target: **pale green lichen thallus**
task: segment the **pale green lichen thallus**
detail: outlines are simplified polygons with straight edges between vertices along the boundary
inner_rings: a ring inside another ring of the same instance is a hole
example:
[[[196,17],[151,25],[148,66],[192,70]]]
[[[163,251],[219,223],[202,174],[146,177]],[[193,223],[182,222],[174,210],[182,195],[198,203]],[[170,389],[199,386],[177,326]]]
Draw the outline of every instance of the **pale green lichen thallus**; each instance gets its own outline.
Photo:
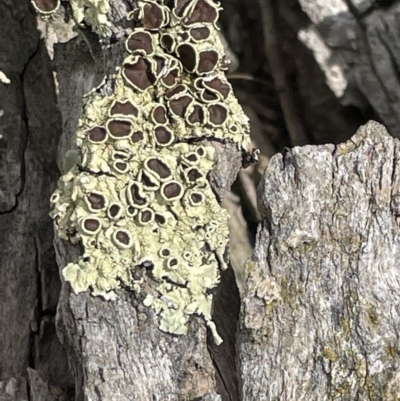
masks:
[[[76,141],[77,151],[72,152],[72,160],[78,160],[79,165],[66,163],[68,167],[51,199],[53,209],[51,213],[59,236],[63,239],[83,243],[84,253],[76,262],[67,265],[61,272],[76,293],[90,289],[94,295],[113,298],[122,284],[139,292],[143,278],[135,280],[134,269],[143,262],[152,263],[151,277],[158,283],[157,294],[146,295],[145,303],[160,315],[160,329],[171,333],[186,334],[189,316],[196,314],[203,316],[214,334],[217,343],[221,342],[211,318],[212,295],[209,290],[218,285],[221,268],[226,268],[226,252],[228,241],[227,212],[218,203],[207,179],[214,162],[214,148],[204,141],[200,144],[195,141],[213,138],[235,142],[240,150],[249,151],[249,122],[240,107],[224,74],[227,64],[215,25],[220,5],[211,0],[176,0],[172,9],[159,1],[137,1],[138,8],[127,16],[135,27],[126,39],[127,56],[118,70],[113,95],[104,97],[94,93],[88,96],[78,127]]]

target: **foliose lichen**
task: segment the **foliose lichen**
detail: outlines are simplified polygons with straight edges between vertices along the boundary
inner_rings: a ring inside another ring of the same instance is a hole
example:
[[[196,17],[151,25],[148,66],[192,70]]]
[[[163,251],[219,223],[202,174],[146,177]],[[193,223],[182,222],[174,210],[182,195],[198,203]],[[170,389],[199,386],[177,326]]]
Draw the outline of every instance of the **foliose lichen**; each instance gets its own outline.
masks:
[[[102,96],[95,92],[88,96],[78,128],[76,143],[79,155],[74,151],[68,156],[67,171],[61,178],[51,200],[53,208],[51,214],[60,238],[83,244],[84,254],[76,261],[67,265],[61,272],[76,293],[90,289],[94,295],[100,295],[108,299],[115,297],[118,288],[125,285],[139,292],[143,279],[134,273],[141,266],[151,267],[150,275],[158,284],[156,293],[148,294],[143,302],[160,314],[160,329],[177,334],[186,334],[188,320],[192,314],[202,315],[213,333],[216,343],[222,342],[211,319],[212,294],[210,290],[218,285],[221,269],[225,269],[228,240],[227,212],[218,203],[206,177],[214,163],[214,148],[207,144],[207,137],[235,142],[240,150],[248,151],[250,141],[248,120],[238,103],[224,74],[227,64],[215,24],[220,10],[219,4],[211,0],[175,0],[171,7],[170,1],[139,0],[137,8],[127,16],[134,26],[125,43],[127,55],[117,72],[112,96]],[[69,161],[80,159],[77,165]]]

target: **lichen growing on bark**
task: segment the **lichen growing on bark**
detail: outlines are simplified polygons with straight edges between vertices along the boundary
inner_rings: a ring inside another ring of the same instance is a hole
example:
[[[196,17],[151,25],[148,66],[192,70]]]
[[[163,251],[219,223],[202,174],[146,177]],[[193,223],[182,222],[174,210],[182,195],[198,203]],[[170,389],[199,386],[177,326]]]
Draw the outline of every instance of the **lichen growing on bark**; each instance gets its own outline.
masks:
[[[110,8],[109,0],[65,0],[69,2],[74,20],[79,26],[83,26],[85,24],[91,27],[92,31],[103,37],[109,37],[111,34],[111,24],[107,18],[107,13],[109,12]],[[38,13],[44,17],[48,17],[57,12],[61,4],[61,0],[31,0],[32,4]]]
[[[138,7],[127,16],[134,27],[125,42],[127,54],[115,77],[113,94],[106,96],[99,95],[96,91],[87,96],[77,133],[76,143],[81,159],[79,164],[69,168],[51,199],[53,210],[51,214],[60,238],[83,243],[84,253],[75,263],[71,263],[63,269],[64,278],[70,282],[75,292],[91,289],[93,294],[113,298],[117,289],[124,285],[139,291],[143,278],[138,279],[135,270],[140,266],[151,266],[151,275],[158,283],[157,294],[149,294],[144,301],[161,315],[160,328],[171,333],[186,334],[188,318],[194,314],[203,315],[217,342],[221,341],[211,319],[212,289],[218,284],[220,269],[227,268],[226,253],[228,241],[227,212],[218,204],[207,178],[214,162],[214,149],[206,143],[208,138],[236,142],[238,149],[249,151],[249,122],[240,107],[224,74],[227,64],[215,25],[220,5],[210,0],[176,1],[171,9],[164,1],[138,1]]]

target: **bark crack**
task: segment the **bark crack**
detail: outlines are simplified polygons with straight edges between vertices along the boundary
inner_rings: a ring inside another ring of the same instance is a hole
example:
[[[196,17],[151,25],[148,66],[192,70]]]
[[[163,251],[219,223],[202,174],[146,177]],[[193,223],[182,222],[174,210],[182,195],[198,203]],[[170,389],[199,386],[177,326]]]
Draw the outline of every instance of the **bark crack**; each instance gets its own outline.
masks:
[[[23,192],[25,188],[26,178],[26,173],[25,154],[28,146],[29,138],[29,119],[27,113],[26,95],[25,91],[24,82],[26,71],[33,58],[36,56],[39,50],[40,43],[38,39],[37,44],[35,49],[29,57],[23,68],[21,73],[19,75],[20,79],[22,100],[21,110],[21,114],[22,120],[25,126],[26,134],[21,140],[22,145],[21,148],[20,158],[21,162],[21,185],[19,191],[14,195],[15,199],[14,205],[8,210],[0,212],[0,216],[12,213],[17,210],[19,203],[19,198]]]

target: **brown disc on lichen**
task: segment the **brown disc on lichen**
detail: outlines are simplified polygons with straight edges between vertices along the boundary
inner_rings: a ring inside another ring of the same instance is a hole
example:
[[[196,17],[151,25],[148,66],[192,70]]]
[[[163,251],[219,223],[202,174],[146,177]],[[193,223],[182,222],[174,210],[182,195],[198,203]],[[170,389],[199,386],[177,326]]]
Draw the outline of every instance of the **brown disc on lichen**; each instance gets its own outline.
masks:
[[[193,99],[191,96],[187,95],[182,95],[184,96],[176,97],[169,102],[169,106],[172,112],[176,115],[182,117],[184,117],[187,109],[190,104],[192,103]]]
[[[157,158],[149,158],[145,163],[145,165],[150,171],[154,173],[160,178],[164,180],[171,176],[171,171],[167,164],[161,160]]]
[[[127,249],[131,247],[133,243],[133,241],[131,235],[128,230],[123,229],[119,229],[113,233],[113,239],[116,245],[122,248]]]
[[[209,81],[204,81],[203,84],[206,87],[211,89],[212,90],[217,92],[225,99],[227,98],[230,92],[231,88],[229,84],[225,82],[224,82],[219,78],[215,78]]]
[[[154,56],[154,58],[153,58],[156,63],[156,75],[159,76],[163,70],[163,69],[166,64],[166,60],[164,57],[158,56]]]
[[[96,193],[91,193],[87,195],[87,199],[89,203],[91,208],[95,210],[99,210],[105,207],[106,203],[106,199],[105,198],[102,194]]]
[[[128,169],[128,164],[122,161],[117,161],[113,163],[113,167],[120,173],[126,173]]]
[[[178,35],[180,38],[179,42],[181,42],[182,43],[187,41],[190,37],[189,33],[185,32],[183,32]]]
[[[139,31],[140,32],[135,32],[130,35],[126,41],[126,46],[127,50],[134,53],[137,52],[144,52],[145,55],[151,55],[154,51],[151,34],[147,32]]]
[[[144,136],[143,132],[141,131],[137,131],[133,133],[130,139],[133,143],[137,143],[143,140]]]
[[[148,3],[143,8],[143,14],[142,23],[144,28],[151,30],[156,30],[160,28],[164,25],[165,21],[164,11],[163,11],[162,7],[155,3]]]
[[[218,94],[214,92],[207,89],[201,92],[200,97],[203,101],[207,103],[212,102],[219,100]]]
[[[198,0],[189,18],[185,21],[185,25],[189,25],[209,23],[215,23],[218,18],[218,11],[215,5],[206,0]]]
[[[110,114],[111,116],[119,114],[120,115],[124,115],[137,117],[138,115],[138,110],[136,106],[134,106],[131,102],[127,101],[124,102],[120,101],[116,101],[112,106],[110,110]]]
[[[174,257],[168,259],[166,264],[169,269],[176,269],[179,263],[178,259]]]
[[[106,126],[109,133],[112,138],[116,139],[125,138],[129,137],[132,133],[132,125],[131,121],[127,120],[117,119],[110,119],[109,121],[108,119]]]
[[[91,142],[98,143],[102,143],[106,141],[107,139],[107,132],[105,128],[103,127],[93,127],[89,132],[89,139]]]
[[[177,77],[179,76],[179,71],[177,68],[168,72],[168,74],[161,78],[162,83],[168,88],[172,88],[176,85],[177,81]]]
[[[181,18],[183,17],[185,10],[189,4],[193,2],[193,0],[175,0],[175,6],[173,9],[174,14],[178,17]]]
[[[197,27],[199,28],[194,28],[190,29],[190,36],[197,42],[199,42],[208,39],[210,35],[210,29],[207,27]]]
[[[202,107],[202,106],[195,104],[192,111],[189,115],[188,120],[190,124],[194,124],[198,123],[202,124],[204,120],[204,111]]]
[[[221,125],[226,121],[228,112],[225,106],[218,104],[213,104],[215,105],[210,105],[208,106],[209,116],[209,122],[214,125],[217,126],[217,125]]]
[[[142,191],[141,185],[140,184],[135,182],[136,183],[132,183],[128,189],[128,200],[131,205],[141,207],[145,206],[148,203],[146,198]]]
[[[191,182],[197,181],[199,179],[203,177],[203,174],[196,168],[193,167],[191,168],[185,172],[188,179]]]
[[[90,233],[94,233],[98,231],[100,227],[101,223],[100,222],[97,218],[93,218],[92,217],[88,218],[85,218],[84,222],[83,223],[84,230]]]
[[[218,53],[214,50],[208,50],[200,53],[199,58],[198,66],[197,70],[199,74],[203,74],[208,73],[214,70],[218,62]]]
[[[171,252],[169,248],[165,247],[164,247],[159,250],[159,255],[162,257],[169,257],[171,254]]]
[[[121,205],[114,203],[115,204],[111,204],[108,210],[108,216],[114,219],[120,216],[122,212],[122,208]]]
[[[204,195],[200,193],[194,192],[190,194],[190,201],[192,205],[196,206],[202,203],[204,199]]]
[[[32,2],[35,7],[39,12],[44,13],[50,13],[55,12],[58,8],[60,4],[60,0],[32,0]]]
[[[124,64],[122,69],[122,73],[126,80],[130,84],[136,89],[140,91],[143,91],[154,85],[156,78],[151,70],[151,66],[149,62],[143,58],[139,58],[136,63],[128,64],[130,63]]]
[[[170,169],[163,161],[156,158],[150,158],[146,163],[147,166],[150,171],[156,174],[159,178],[164,179],[165,179],[171,176],[171,171]]]
[[[190,153],[183,156],[183,160],[187,161],[190,164],[196,164],[198,162],[199,158],[197,154],[193,152]]]
[[[126,208],[126,212],[127,216],[132,217],[134,217],[137,213],[137,209],[131,205]]]
[[[163,184],[161,188],[161,192],[165,200],[171,200],[169,201],[180,199],[183,195],[184,191],[183,187],[179,182],[175,181],[171,181]]]
[[[56,192],[52,194],[50,200],[51,203],[53,204],[58,202],[60,198],[60,193],[58,192]]]
[[[169,99],[173,97],[175,95],[186,92],[186,86],[182,84],[181,84],[172,89],[167,91],[166,93],[166,97]]]
[[[167,221],[165,217],[161,214],[160,213],[156,213],[154,219],[156,223],[162,226],[165,225],[166,221]]]
[[[156,140],[159,145],[166,146],[170,145],[173,142],[174,138],[173,133],[163,125],[162,125],[155,127],[155,132],[154,132]]]
[[[139,213],[138,218],[140,223],[142,224],[146,224],[153,220],[154,218],[154,213],[152,209],[146,208],[147,209],[142,209]]]
[[[206,153],[205,148],[203,146],[199,146],[196,150],[196,153],[201,157],[203,157]]]
[[[177,52],[180,60],[183,66],[186,70],[190,72],[194,72],[196,68],[197,64],[198,58],[196,51],[196,50],[192,45],[188,44],[183,44],[178,47]]]
[[[157,105],[153,110],[152,115],[153,119],[156,123],[163,124],[167,123],[166,111],[164,106],[162,105]]]
[[[127,245],[128,243],[129,245],[129,236],[126,232],[122,231],[117,231],[116,236],[117,240],[122,243]]]
[[[233,133],[237,133],[239,131],[238,127],[234,124],[233,124],[229,127],[229,131],[231,131]]]
[[[161,36],[160,43],[163,48],[169,52],[173,52],[173,51],[175,47],[175,40],[173,36],[167,33],[166,33]]]

